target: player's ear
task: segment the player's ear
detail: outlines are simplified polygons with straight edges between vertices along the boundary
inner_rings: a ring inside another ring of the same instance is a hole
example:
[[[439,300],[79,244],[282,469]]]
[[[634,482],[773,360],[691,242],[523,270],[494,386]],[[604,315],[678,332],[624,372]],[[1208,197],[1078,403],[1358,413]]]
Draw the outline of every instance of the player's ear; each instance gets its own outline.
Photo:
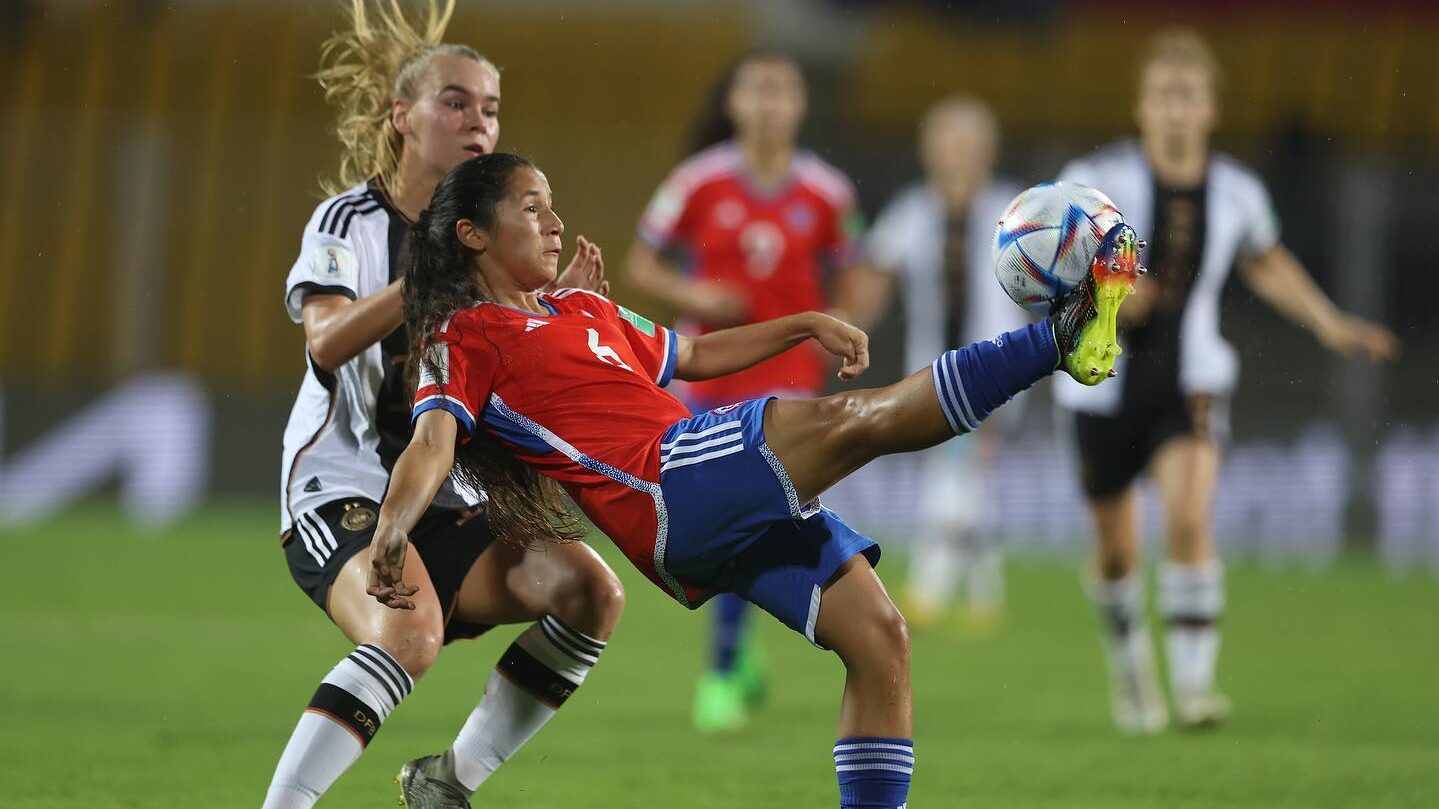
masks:
[[[490,237],[487,231],[476,226],[470,219],[459,219],[456,224],[456,232],[458,240],[466,247],[479,253],[485,253]]]
[[[410,134],[411,130],[408,118],[408,114],[410,110],[410,104],[407,100],[397,98],[392,101],[391,116],[391,122],[396,131],[403,135]]]

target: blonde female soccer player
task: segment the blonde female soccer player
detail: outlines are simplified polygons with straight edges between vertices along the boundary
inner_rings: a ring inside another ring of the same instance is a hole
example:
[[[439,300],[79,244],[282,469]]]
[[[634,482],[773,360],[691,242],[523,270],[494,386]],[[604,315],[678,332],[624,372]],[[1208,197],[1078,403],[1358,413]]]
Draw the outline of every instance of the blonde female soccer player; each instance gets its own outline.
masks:
[[[939,356],[931,366],[891,386],[816,399],[755,398],[695,415],[662,388],[673,379],[701,380],[739,371],[813,340],[842,361],[841,376],[852,377],[868,367],[867,337],[858,328],[813,311],[688,338],[677,335],[597,295],[577,290],[539,291],[555,280],[563,230],[545,177],[524,158],[498,153],[467,160],[447,175],[408,236],[404,314],[421,374],[414,412],[415,434],[394,469],[372,546],[371,596],[398,610],[413,610],[429,590],[408,569],[410,534],[453,469],[491,495],[495,529],[501,536],[547,538],[568,547],[556,482],[649,580],[690,608],[719,592],[732,592],[761,607],[817,645],[834,650],[847,669],[834,754],[842,807],[903,807],[914,766],[906,625],[872,569],[879,548],[815,501],[824,490],[878,455],[923,449],[975,428],[995,407],[1059,367],[1097,384],[1114,360],[1113,316],[1137,270],[1134,232],[1117,219],[1103,239],[1083,233],[1075,248],[1093,256],[1093,269],[1049,319]]]
[[[281,756],[263,805],[269,809],[310,807],[353,762],[450,640],[475,636],[494,624],[532,624],[500,658],[479,702],[447,751],[406,765],[401,776],[404,799],[414,807],[468,807],[468,796],[543,725],[586,678],[621,615],[624,594],[613,572],[585,545],[569,545],[533,551],[494,542],[493,506],[473,512],[474,495],[446,484],[415,526],[407,564],[428,586],[409,612],[386,610],[365,594],[370,542],[393,464],[411,437],[406,361],[409,341],[401,320],[400,241],[446,171],[470,157],[492,151],[499,136],[500,76],[495,67],[471,47],[440,42],[454,4],[429,3],[422,27],[411,27],[396,4],[353,0],[350,27],[326,41],[319,78],[339,116],[338,132],[344,151],[338,193],[319,203],[303,232],[300,253],[286,282],[286,310],[305,332],[308,365],[284,437],[281,526],[283,549],[295,582],[356,645],[320,682]],[[569,273],[573,283],[603,284],[599,248],[582,240]]]
[[[1230,703],[1215,687],[1221,616],[1225,601],[1224,570],[1214,548],[1209,522],[1229,396],[1238,374],[1235,353],[1220,334],[1220,294],[1232,265],[1254,294],[1338,353],[1384,360],[1396,354],[1397,340],[1387,329],[1337,310],[1280,241],[1277,221],[1262,179],[1236,159],[1213,151],[1209,142],[1218,118],[1219,68],[1205,43],[1193,32],[1178,30],[1155,36],[1142,60],[1136,109],[1140,139],[1118,143],[1067,165],[1060,177],[1104,189],[1134,227],[1149,235],[1145,263],[1152,271],[1138,294],[1125,306],[1120,383],[1090,390],[1058,380],[1057,403],[1074,412],[1081,476],[1098,536],[1098,561],[1089,589],[1103,625],[1110,669],[1113,719],[1122,732],[1151,733],[1164,729],[1169,717],[1157,680],[1146,622],[1138,550],[1136,480],[1146,469],[1154,477],[1164,503],[1168,560],[1160,567],[1158,605],[1164,620],[1171,689],[1177,719],[1184,725],[1212,724],[1226,718]]]

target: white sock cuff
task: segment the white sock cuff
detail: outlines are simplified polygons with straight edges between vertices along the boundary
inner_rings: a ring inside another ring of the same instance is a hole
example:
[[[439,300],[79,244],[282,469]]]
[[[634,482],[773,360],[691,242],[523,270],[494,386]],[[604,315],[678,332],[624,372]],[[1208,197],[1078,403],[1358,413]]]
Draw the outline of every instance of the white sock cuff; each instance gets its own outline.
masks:
[[[403,668],[384,650],[372,644],[362,644],[340,662],[326,675],[323,682],[345,690],[369,706],[383,721],[413,689],[414,682]]]
[[[1114,580],[1105,579],[1092,572],[1086,574],[1084,581],[1085,592],[1096,607],[1107,612],[1118,612],[1132,619],[1140,617],[1144,613],[1145,584],[1141,569],[1137,568],[1122,578]]]
[[[516,638],[515,643],[548,668],[577,685],[582,683],[606,646],[604,642],[572,628],[550,615],[545,616]]]
[[[1178,617],[1216,619],[1223,611],[1225,605],[1224,566],[1218,559],[1195,564],[1165,563],[1160,567],[1159,576],[1158,606],[1161,614],[1167,618]]]

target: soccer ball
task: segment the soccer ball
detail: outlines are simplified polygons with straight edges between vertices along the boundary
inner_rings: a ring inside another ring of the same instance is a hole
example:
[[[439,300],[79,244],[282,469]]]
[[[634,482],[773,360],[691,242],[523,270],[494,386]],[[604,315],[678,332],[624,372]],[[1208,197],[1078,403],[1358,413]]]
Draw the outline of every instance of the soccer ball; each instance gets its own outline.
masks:
[[[1085,277],[1106,233],[1124,219],[1108,196],[1093,188],[1073,182],[1051,181],[1034,186],[1019,194],[1007,208],[995,231],[993,250],[996,277],[1011,298],[1026,309],[1042,313],[1047,312],[1052,301],[1065,295]]]

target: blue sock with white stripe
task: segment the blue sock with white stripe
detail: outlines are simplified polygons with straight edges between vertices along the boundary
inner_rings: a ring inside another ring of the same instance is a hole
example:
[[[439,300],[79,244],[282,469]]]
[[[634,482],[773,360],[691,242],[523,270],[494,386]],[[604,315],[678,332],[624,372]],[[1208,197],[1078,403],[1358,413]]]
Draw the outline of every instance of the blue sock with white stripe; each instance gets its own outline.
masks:
[[[992,411],[1055,370],[1060,359],[1050,322],[1040,321],[988,340],[976,342],[967,347],[946,352],[932,364],[932,374],[942,410],[952,430],[957,434],[974,431]]]
[[[914,765],[913,742],[909,739],[877,737],[852,737],[838,740],[834,748],[834,757],[839,784],[841,809],[904,809]]]

